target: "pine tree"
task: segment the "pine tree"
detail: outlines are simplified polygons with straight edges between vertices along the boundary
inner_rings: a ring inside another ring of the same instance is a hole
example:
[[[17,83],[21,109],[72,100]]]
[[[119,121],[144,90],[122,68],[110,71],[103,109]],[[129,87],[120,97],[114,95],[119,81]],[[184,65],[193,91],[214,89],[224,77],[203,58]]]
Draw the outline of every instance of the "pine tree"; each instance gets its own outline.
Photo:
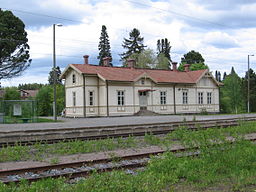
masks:
[[[111,49],[109,39],[109,37],[107,33],[107,29],[105,25],[102,25],[102,27],[100,39],[99,46],[98,44],[99,56],[96,58],[99,59],[99,65],[103,65],[103,58],[107,57],[111,57]],[[112,67],[112,64],[110,60],[110,64]]]
[[[216,69],[215,74],[215,78],[218,82],[218,71]]]
[[[223,79],[224,81],[227,75],[225,71],[223,75]]]
[[[4,11],[0,9],[0,39],[1,37],[0,46],[0,79],[6,79],[21,75],[22,72],[27,69],[30,65],[31,61],[29,53],[29,45],[26,43],[28,42],[27,33],[25,30],[25,26],[23,22],[17,17],[13,15],[11,11]]]
[[[218,81],[221,82],[221,74],[219,70],[218,73]]]
[[[144,38],[140,36],[140,31],[138,29],[134,28],[129,34],[130,35],[129,39],[124,38],[123,44],[123,48],[127,49],[127,51],[120,55],[123,61],[130,57],[131,55],[135,53],[139,54],[143,51],[146,46],[143,45],[143,42]]]
[[[169,61],[171,61],[170,51],[171,49],[170,43],[166,37],[165,39],[161,39],[160,41],[160,38],[157,42],[157,49],[158,53],[156,54],[160,55],[161,53],[164,54],[165,57],[168,58]]]

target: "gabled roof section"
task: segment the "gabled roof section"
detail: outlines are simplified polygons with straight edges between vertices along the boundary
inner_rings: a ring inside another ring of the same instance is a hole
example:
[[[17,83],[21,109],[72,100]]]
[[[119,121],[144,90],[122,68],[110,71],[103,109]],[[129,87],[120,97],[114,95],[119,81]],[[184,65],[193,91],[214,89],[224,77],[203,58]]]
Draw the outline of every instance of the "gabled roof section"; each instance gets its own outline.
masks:
[[[179,83],[194,84],[198,82],[204,75],[208,70],[208,69],[201,70],[195,71],[184,72],[168,70],[148,69],[142,69],[122,67],[108,67],[95,65],[85,64],[72,64],[68,66],[71,67],[77,71],[82,74],[93,75],[97,75],[102,79],[108,80],[111,81],[124,81],[133,82],[137,81],[140,77],[145,76],[145,75],[150,78],[156,83]],[[67,74],[68,70],[67,67],[63,73],[62,72],[61,78],[65,78],[65,74],[66,72]]]
[[[82,71],[81,71],[77,68],[72,65],[74,64],[69,64],[64,70],[61,74],[60,77],[60,79],[65,79],[66,77],[66,75],[70,69],[72,69],[76,71],[81,74],[82,74]]]

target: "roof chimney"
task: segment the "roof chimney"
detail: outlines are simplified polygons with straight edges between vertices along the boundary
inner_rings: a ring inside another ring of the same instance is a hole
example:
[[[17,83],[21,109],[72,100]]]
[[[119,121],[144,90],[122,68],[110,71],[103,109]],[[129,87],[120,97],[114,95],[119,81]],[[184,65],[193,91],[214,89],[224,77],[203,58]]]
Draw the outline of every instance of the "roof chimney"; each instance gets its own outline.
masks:
[[[136,62],[136,60],[134,59],[127,59],[127,66],[130,68],[135,68]]]
[[[83,56],[84,60],[84,64],[88,64],[88,61],[89,55],[85,55]]]
[[[189,71],[190,64],[184,64],[184,71],[187,72]]]
[[[172,62],[173,67],[173,71],[177,71],[177,62]]]
[[[104,57],[103,60],[103,66],[110,66],[110,62],[112,58],[110,57]]]

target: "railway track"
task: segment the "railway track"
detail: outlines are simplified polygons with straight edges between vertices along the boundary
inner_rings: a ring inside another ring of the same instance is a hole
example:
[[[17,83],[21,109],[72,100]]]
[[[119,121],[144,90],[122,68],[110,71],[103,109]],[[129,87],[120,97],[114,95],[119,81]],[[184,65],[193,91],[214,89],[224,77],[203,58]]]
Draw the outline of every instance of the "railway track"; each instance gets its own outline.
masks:
[[[137,136],[142,136],[147,133],[156,134],[165,134],[170,132],[176,129],[181,126],[184,126],[190,129],[194,130],[211,128],[218,127],[223,127],[235,126],[239,125],[239,121],[256,121],[256,117],[246,117],[241,119],[241,118],[224,119],[216,120],[194,121],[173,122],[167,123],[162,123],[129,125],[111,126],[89,127],[70,128],[54,129],[26,130],[22,131],[16,131],[4,132],[0,130],[0,147],[8,146],[12,146],[18,143],[20,145],[31,145],[40,141],[42,143],[54,143],[62,141],[81,140],[99,139],[120,137]]]
[[[168,150],[159,149],[148,152],[138,151],[133,151],[133,153],[112,157],[110,156],[94,160],[72,161],[74,162],[63,163],[52,165],[39,166],[26,168],[6,170],[0,170],[0,181],[6,184],[13,183],[18,183],[22,180],[26,180],[30,182],[36,181],[41,179],[52,178],[64,177],[68,179],[72,179],[80,177],[85,177],[90,175],[93,171],[100,172],[104,172],[116,170],[128,170],[127,173],[135,173],[131,170],[138,168],[144,167],[150,159],[150,157],[161,154],[168,151],[174,153],[177,157],[192,156],[196,156],[200,155],[199,147],[187,148],[177,145]],[[245,137],[245,140],[256,141],[256,137],[255,134],[251,136]],[[235,141],[231,139],[230,144],[234,143]],[[221,143],[213,144],[214,145],[218,145]]]
[[[8,170],[4,170],[0,171],[0,181],[6,184],[13,183],[19,183],[20,181],[25,179],[30,182],[36,181],[41,179],[45,179],[50,177],[53,178],[64,177],[70,179],[81,177],[85,177],[89,175],[94,171],[100,172],[104,172],[116,170],[128,170],[128,173],[132,173],[134,169],[144,167],[150,159],[150,155],[151,156],[159,155],[167,151],[165,150],[159,150],[152,152],[141,152],[133,154],[116,157],[116,159],[112,157],[94,160],[95,161],[84,161],[74,162],[52,165],[34,167],[19,169]],[[171,149],[170,152],[176,153],[177,157],[181,157],[185,155],[179,152],[187,150],[182,147],[174,149]],[[191,152],[184,154],[187,156],[197,155],[200,153],[197,151]]]

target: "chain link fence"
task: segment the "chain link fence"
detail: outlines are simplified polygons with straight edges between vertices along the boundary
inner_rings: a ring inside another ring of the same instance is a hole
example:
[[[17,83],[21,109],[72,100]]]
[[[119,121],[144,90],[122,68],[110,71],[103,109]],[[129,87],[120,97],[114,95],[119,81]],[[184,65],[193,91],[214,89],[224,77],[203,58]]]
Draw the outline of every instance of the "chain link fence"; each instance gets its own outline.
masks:
[[[28,123],[37,122],[37,116],[36,101],[32,100],[4,100],[0,101],[0,123]]]

